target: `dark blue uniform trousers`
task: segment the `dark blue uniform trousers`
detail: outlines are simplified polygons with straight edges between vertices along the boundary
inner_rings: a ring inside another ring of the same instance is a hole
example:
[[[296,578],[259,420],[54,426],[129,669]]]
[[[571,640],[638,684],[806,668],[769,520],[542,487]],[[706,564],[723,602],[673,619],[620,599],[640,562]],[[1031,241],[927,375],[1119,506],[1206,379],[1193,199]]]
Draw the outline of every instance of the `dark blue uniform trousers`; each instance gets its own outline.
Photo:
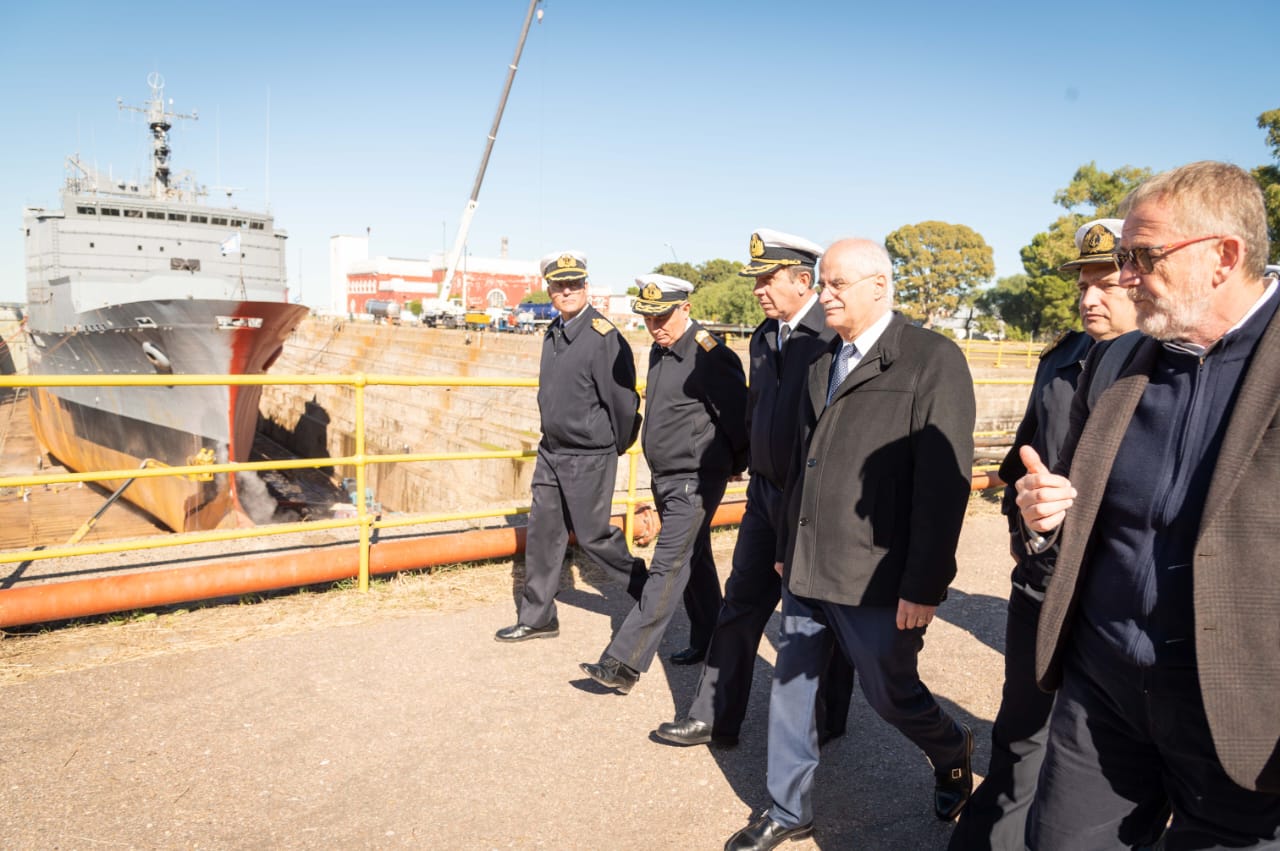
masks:
[[[688,716],[711,725],[715,736],[738,736],[748,706],[757,653],[764,631],[780,599],[781,581],[774,568],[778,526],[784,509],[782,492],[762,476],[753,476],[748,483],[747,502],[734,549],[732,571],[726,582],[723,602],[710,641],[699,681]],[[845,731],[854,677],[853,669],[841,653],[832,653],[830,665],[822,679],[818,706],[820,730],[838,734]]]
[[[992,753],[989,767],[984,779],[962,811],[948,847],[952,851],[1022,851],[1025,847],[1025,836],[1028,813],[1034,796],[1043,759],[1054,696],[1041,691],[1036,681],[1035,662],[1036,635],[1044,593],[1015,583],[1009,599],[1005,643],[1005,674],[1001,704],[992,728]]]
[[[628,549],[623,531],[609,523],[617,466],[617,456],[611,451],[603,454],[577,455],[554,453],[540,447],[531,485],[532,500],[527,530],[525,585],[519,608],[519,622],[532,627],[544,627],[556,614],[555,602],[570,530],[576,534],[578,544],[591,560],[620,582],[631,583],[644,572],[643,560],[633,557]]]
[[[818,678],[835,646],[852,662],[868,702],[878,714],[924,751],[935,767],[959,763],[964,757],[968,741],[961,727],[943,711],[917,674],[917,656],[923,645],[925,628],[899,630],[896,625],[896,607],[847,606],[797,597],[784,587],[782,591],[782,628],[770,701],[767,783],[773,803],[769,816],[784,827],[796,827],[813,822],[811,790],[819,755],[815,704]]]
[[[726,488],[726,479],[702,480],[695,475],[653,476],[652,489],[661,523],[642,596],[629,613],[607,649],[607,654],[639,672],[647,671],[678,603],[683,597],[691,619],[691,643],[699,638],[707,640],[721,602],[721,592],[710,543],[710,523]]]
[[[1206,719],[1194,665],[1137,667],[1117,659],[1100,641],[1089,641],[1082,625],[1076,628],[1077,639],[1063,669],[1063,680],[1050,721],[1050,735],[1028,830],[1029,845],[1039,851],[1111,848],[1152,844],[1160,835],[1172,810],[1173,819],[1160,841],[1163,851],[1227,847],[1280,848],[1280,796],[1245,790],[1227,776],[1217,758]]]

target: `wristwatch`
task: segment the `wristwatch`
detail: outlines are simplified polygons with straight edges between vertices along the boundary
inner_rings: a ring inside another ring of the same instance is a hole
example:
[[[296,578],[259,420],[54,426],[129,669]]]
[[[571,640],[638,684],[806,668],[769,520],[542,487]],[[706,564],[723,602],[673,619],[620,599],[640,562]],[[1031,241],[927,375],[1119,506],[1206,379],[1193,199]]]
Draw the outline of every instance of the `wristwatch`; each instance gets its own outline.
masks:
[[[1054,529],[1046,536],[1029,529],[1023,521],[1022,527],[1023,531],[1024,545],[1029,555],[1040,555],[1049,549],[1057,542],[1061,526]]]

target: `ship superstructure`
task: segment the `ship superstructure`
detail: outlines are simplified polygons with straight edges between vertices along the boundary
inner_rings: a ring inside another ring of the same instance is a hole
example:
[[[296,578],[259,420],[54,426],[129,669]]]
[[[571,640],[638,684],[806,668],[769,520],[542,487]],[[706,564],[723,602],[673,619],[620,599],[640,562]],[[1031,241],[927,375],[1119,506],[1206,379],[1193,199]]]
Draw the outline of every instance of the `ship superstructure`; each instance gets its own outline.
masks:
[[[188,175],[171,173],[169,131],[175,119],[196,117],[172,113],[165,106],[163,78],[154,73],[148,77],[152,97],[142,109],[149,122],[153,145],[151,179],[143,184],[108,179],[72,156],[59,210],[28,208],[24,211],[30,369],[33,374],[257,374],[267,371],[307,308],[287,302],[285,236],[269,214],[203,205],[207,192]],[[258,417],[259,387],[85,387],[36,389],[32,394],[33,421],[43,448],[73,470],[128,469],[149,460],[183,466],[197,459],[247,461]],[[174,477],[139,479],[125,495],[176,530],[204,529],[247,520],[239,507],[234,478],[220,474],[207,483]]]

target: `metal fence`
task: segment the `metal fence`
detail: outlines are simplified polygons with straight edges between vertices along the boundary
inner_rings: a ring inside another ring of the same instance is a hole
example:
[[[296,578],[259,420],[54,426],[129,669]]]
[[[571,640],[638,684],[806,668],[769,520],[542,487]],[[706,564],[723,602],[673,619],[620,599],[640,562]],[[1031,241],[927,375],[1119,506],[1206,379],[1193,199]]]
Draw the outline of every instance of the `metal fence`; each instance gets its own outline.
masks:
[[[179,533],[157,538],[18,550],[0,553],[0,564],[181,546],[188,544],[256,538],[327,529],[355,528],[359,530],[358,588],[369,589],[369,554],[372,530],[457,521],[515,516],[529,511],[527,505],[464,513],[403,515],[384,519],[370,511],[366,498],[368,464],[499,459],[532,459],[537,450],[525,450],[431,453],[366,454],[365,388],[374,385],[417,387],[537,387],[537,379],[434,377],[356,373],[351,375],[162,375],[0,376],[0,388],[137,386],[144,387],[280,385],[306,386],[341,385],[354,388],[354,451],[351,455],[251,462],[199,464],[0,477],[0,488],[27,488],[60,483],[96,482],[171,476],[206,477],[212,474],[350,466],[356,469],[355,517],[267,525],[252,528]],[[640,451],[638,442],[628,450],[629,472],[626,497],[613,503],[624,505],[626,541],[633,540],[636,507],[640,503],[636,483]],[[976,379],[975,384],[1030,384],[1026,379]],[[735,485],[725,492],[732,495],[745,493],[744,485]],[[999,347],[992,350],[997,361],[1005,356]],[[975,474],[991,470],[991,466],[975,468]],[[979,436],[989,437],[994,433],[982,432]]]

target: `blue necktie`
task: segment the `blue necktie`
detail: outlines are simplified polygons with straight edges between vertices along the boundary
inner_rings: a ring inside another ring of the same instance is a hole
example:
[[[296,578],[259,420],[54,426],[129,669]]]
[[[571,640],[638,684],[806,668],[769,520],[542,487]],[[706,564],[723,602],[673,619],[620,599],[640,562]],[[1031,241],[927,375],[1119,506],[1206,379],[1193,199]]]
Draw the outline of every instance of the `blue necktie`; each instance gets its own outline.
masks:
[[[836,355],[832,368],[826,403],[829,406],[840,385],[848,375],[850,370],[850,362],[856,346],[846,343]]]

